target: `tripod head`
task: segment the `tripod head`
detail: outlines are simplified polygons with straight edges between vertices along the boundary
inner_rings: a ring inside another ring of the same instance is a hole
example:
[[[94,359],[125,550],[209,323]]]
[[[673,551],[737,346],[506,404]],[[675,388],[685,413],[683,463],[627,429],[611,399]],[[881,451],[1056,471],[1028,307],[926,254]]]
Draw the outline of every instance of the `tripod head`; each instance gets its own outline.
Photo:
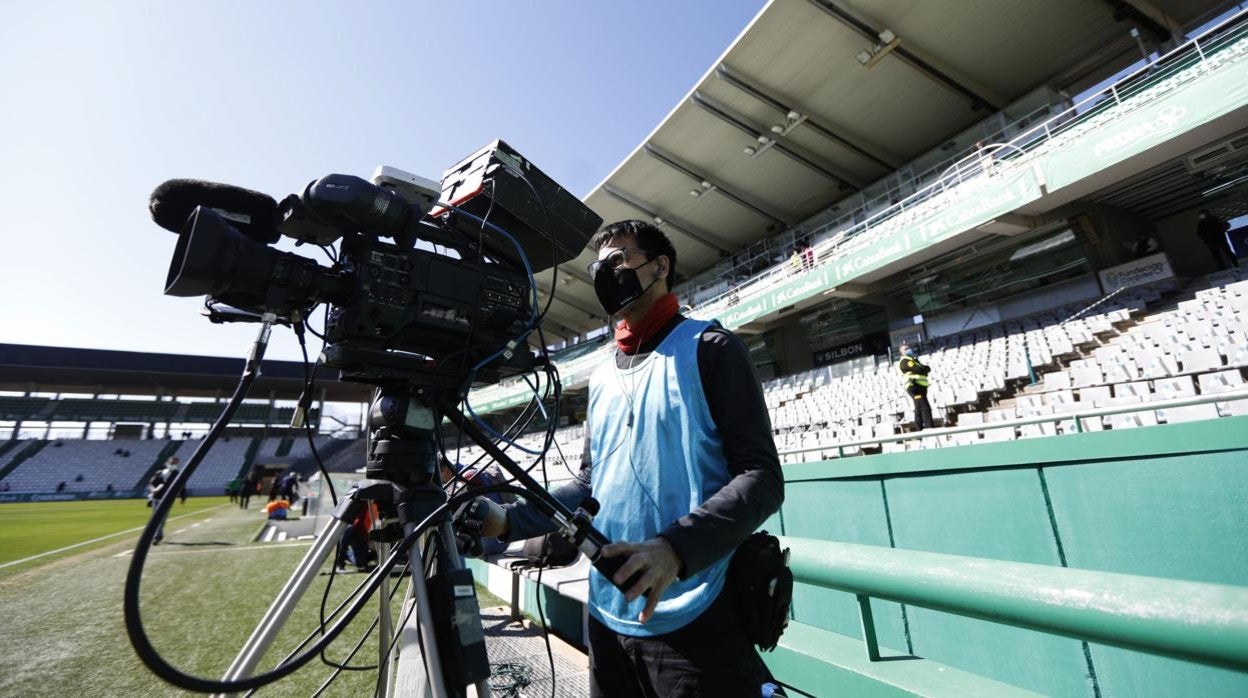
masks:
[[[404,487],[419,487],[437,484],[440,460],[435,431],[439,417],[436,407],[421,399],[426,393],[425,388],[404,386],[397,384],[376,390],[368,414],[369,440],[365,475],[370,479],[388,480]]]

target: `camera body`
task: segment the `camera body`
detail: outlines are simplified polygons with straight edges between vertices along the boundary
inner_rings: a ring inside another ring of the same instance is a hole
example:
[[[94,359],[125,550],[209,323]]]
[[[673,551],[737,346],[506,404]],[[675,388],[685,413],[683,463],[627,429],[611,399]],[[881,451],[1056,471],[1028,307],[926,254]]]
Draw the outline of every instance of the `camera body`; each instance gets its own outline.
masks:
[[[373,182],[340,173],[320,178],[278,204],[262,194],[215,184],[172,179],[153,193],[152,212],[158,223],[180,234],[166,282],[166,295],[208,297],[209,317],[217,321],[271,314],[289,322],[304,322],[315,305],[329,303],[322,360],[345,380],[382,385],[412,381],[443,387],[459,387],[467,377],[479,385],[531,370],[533,360],[524,342],[537,323],[533,274],[576,257],[602,222],[600,217],[499,139],[447,170],[440,185],[392,168],[379,168]],[[342,241],[332,266],[268,246],[283,236],[320,247]]]
[[[401,368],[384,354],[400,352],[438,358],[425,367],[450,375],[462,374],[516,337],[522,336],[532,316],[530,285],[525,274],[500,264],[459,259],[420,249],[409,249],[379,241],[355,238],[344,241],[340,261],[349,286],[341,301],[331,306],[325,332],[326,348],[325,365],[342,371],[344,378],[361,382],[384,382],[404,378]],[[531,356],[522,349],[506,360],[493,362],[479,370],[477,378],[485,382],[531,369]],[[408,359],[407,366],[416,369],[424,364]]]

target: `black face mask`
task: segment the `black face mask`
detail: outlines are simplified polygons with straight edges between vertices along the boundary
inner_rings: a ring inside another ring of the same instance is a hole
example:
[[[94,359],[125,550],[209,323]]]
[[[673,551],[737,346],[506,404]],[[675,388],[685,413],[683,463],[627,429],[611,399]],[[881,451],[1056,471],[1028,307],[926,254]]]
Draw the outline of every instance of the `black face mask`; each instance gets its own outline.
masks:
[[[660,280],[657,275],[648,286],[642,287],[636,269],[627,268],[613,269],[604,264],[595,272],[594,285],[596,294],[601,305],[608,315],[612,315],[635,301]],[[656,260],[646,261],[645,266]]]

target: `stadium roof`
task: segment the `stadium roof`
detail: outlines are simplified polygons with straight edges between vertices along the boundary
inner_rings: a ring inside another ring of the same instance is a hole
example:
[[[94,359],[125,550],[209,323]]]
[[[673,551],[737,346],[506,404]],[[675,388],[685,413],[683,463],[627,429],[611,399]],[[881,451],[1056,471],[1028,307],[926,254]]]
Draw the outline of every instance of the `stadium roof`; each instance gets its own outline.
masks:
[[[1140,54],[1130,30],[1135,26],[1152,43],[1226,3],[1214,0],[772,0],[660,124],[585,199],[607,221],[634,218],[660,221],[677,246],[679,274],[689,278],[712,267],[718,260],[803,221],[940,145],[955,135],[1047,83],[1059,87],[1077,84],[1103,65]],[[564,337],[602,327],[603,320],[585,267],[595,256],[588,251],[560,269],[556,298],[547,317],[549,332]],[[539,286],[551,289],[551,272],[539,274]]]
[[[243,367],[242,359],[153,353],[8,344],[0,344],[0,390],[24,392],[30,390],[69,393],[112,393],[128,395],[228,396],[236,385]],[[302,392],[304,380],[303,364],[299,362],[267,360],[262,365],[262,374],[253,384],[248,397],[260,398],[272,395],[277,399],[296,400]],[[368,402],[372,388],[360,384],[339,382],[324,371],[317,375],[317,399],[323,388],[326,400],[337,402]]]

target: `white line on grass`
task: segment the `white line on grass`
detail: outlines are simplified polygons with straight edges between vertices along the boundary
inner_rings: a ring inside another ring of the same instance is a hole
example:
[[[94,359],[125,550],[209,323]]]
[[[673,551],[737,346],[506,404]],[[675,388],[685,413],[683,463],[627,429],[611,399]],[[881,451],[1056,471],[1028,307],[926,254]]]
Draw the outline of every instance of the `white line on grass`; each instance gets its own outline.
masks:
[[[233,547],[205,547],[201,549],[183,550],[170,550],[166,552],[162,551],[162,555],[193,554],[258,550],[273,550],[287,548],[308,547],[308,542],[285,542],[262,545],[243,546]]]
[[[227,552],[259,550],[270,550],[300,547],[308,547],[309,542],[305,541],[295,542],[288,542],[259,545],[231,547],[206,547],[187,550],[162,550],[161,556],[185,554],[197,554]],[[132,555],[133,550],[127,550],[112,556],[116,558],[126,557]]]
[[[0,569],[20,564],[47,556],[70,550],[79,547],[97,542],[143,530],[146,526],[142,526],[129,529],[99,537],[67,546],[54,550],[41,553],[5,563],[0,564]],[[197,514],[217,508],[225,506],[225,504],[221,504],[195,512],[192,512],[168,519],[170,521]]]

